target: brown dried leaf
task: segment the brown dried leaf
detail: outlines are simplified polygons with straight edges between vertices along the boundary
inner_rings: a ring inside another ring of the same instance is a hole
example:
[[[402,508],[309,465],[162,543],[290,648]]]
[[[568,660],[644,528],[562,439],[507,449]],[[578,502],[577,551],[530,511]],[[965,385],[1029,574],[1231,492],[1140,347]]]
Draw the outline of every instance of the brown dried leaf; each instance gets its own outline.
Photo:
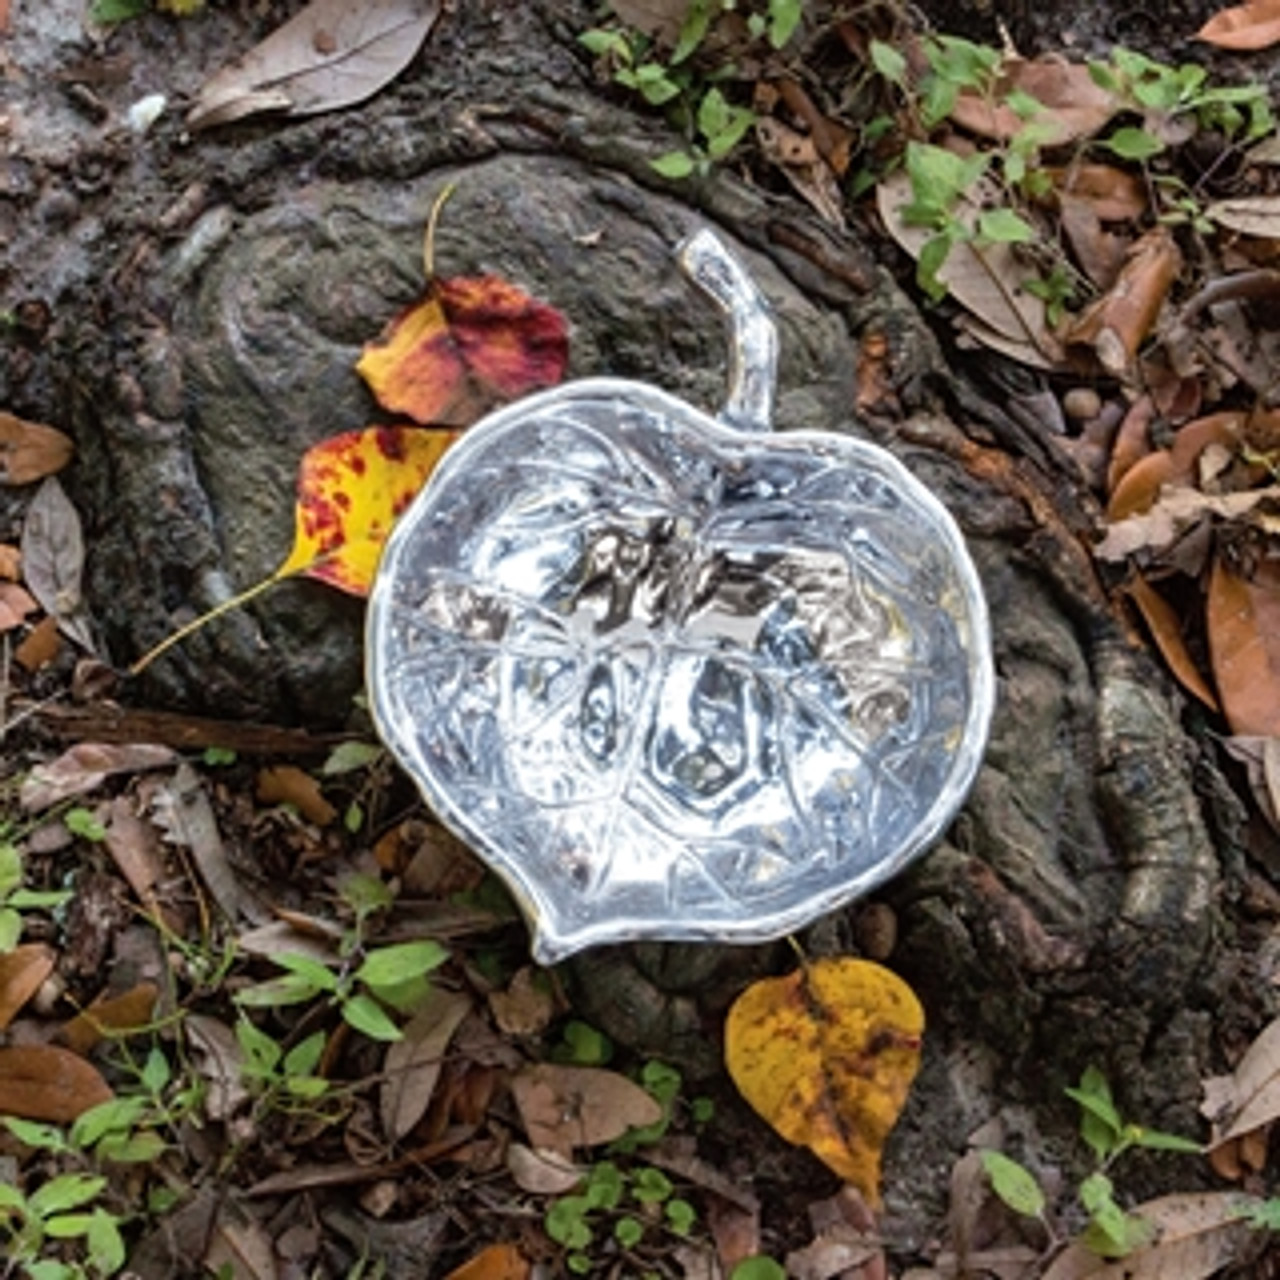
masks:
[[[17,485],[29,484],[60,471],[70,461],[73,451],[73,443],[67,435],[53,428],[21,419],[0,409],[0,484]]]
[[[1280,486],[1220,495],[1206,494],[1195,488],[1167,488],[1148,511],[1116,521],[1110,525],[1104,537],[1094,548],[1095,557],[1109,561],[1120,561],[1141,550],[1160,551],[1168,547],[1195,523],[1211,515],[1231,519],[1245,515],[1263,502],[1280,502]]]
[[[402,1039],[390,1045],[385,1058],[380,1099],[380,1112],[384,1133],[393,1143],[401,1140],[416,1126],[426,1112],[439,1079],[446,1049],[458,1026],[471,1008],[471,1000],[465,995],[433,986],[419,1010],[404,1028]]]
[[[14,649],[14,658],[27,672],[35,672],[44,668],[56,658],[61,646],[57,619],[50,615],[40,620]]]
[[[1149,1201],[1132,1210],[1156,1228],[1152,1242],[1113,1262],[1102,1258],[1081,1244],[1071,1244],[1044,1273],[1042,1280],[1187,1280],[1204,1280],[1228,1263],[1245,1256],[1246,1243],[1254,1230],[1241,1217],[1242,1197],[1235,1192],[1174,1194]]]
[[[1105,370],[1120,378],[1132,371],[1139,347],[1154,326],[1161,307],[1181,269],[1182,257],[1172,233],[1167,227],[1159,226],[1147,232],[1133,244],[1115,285],[1082,313],[1071,327],[1066,338],[1068,344],[1090,345]]]
[[[597,1145],[622,1136],[629,1128],[657,1123],[663,1115],[662,1107],[650,1094],[621,1074],[603,1069],[540,1063],[524,1067],[512,1080],[512,1091],[530,1144],[570,1158],[575,1147]]]
[[[511,1142],[506,1151],[506,1166],[518,1186],[526,1192],[539,1195],[561,1195],[573,1190],[584,1178],[584,1170],[565,1157],[553,1151],[535,1150],[521,1143]]]
[[[270,1236],[261,1223],[238,1201],[227,1198],[222,1202],[202,1261],[208,1272],[228,1274],[238,1280],[275,1280],[278,1274],[274,1250]]]
[[[257,799],[264,804],[291,804],[308,821],[318,826],[328,826],[338,817],[337,809],[323,796],[318,781],[300,768],[291,764],[263,767],[257,775],[256,790]]]
[[[39,989],[54,968],[55,956],[53,950],[40,942],[18,946],[8,952],[0,955],[0,1032],[4,1029]]]
[[[1280,240],[1280,196],[1265,196],[1239,197],[1213,202],[1203,210],[1204,216],[1226,229],[1245,235],[1276,240]]]
[[[1280,565],[1264,560],[1249,581],[1234,575],[1218,558],[1214,563],[1206,605],[1206,618],[1214,677],[1225,715],[1235,735],[1280,736]]]
[[[1280,1017],[1269,1023],[1251,1044],[1230,1075],[1207,1078],[1203,1083],[1204,1100],[1199,1111],[1213,1124],[1213,1135],[1209,1144],[1211,1150],[1280,1119]]]
[[[524,966],[513,977],[506,991],[493,991],[487,995],[491,1011],[500,1030],[508,1035],[522,1037],[540,1034],[551,1021],[556,1012],[554,997],[544,976],[531,966]]]
[[[126,1033],[144,1028],[152,1021],[159,994],[156,984],[145,981],[114,997],[100,997],[66,1023],[61,1032],[61,1040],[75,1052],[85,1055],[108,1033]]]
[[[165,875],[165,866],[158,833],[153,824],[138,816],[132,798],[122,795],[113,798],[108,804],[104,845],[137,898],[153,919],[159,919],[175,930],[181,928],[176,915],[166,910],[158,900],[153,888]]]
[[[1280,738],[1232,735],[1221,740],[1229,754],[1244,765],[1251,790],[1261,812],[1274,829],[1280,832]]]
[[[57,479],[48,476],[40,485],[26,512],[21,538],[21,550],[26,584],[47,613],[57,618],[60,631],[73,641],[92,653],[95,648],[93,633],[82,598],[82,581],[85,553],[80,518]]]
[[[241,58],[205,82],[185,120],[191,128],[206,128],[267,111],[302,117],[359,103],[390,83],[412,60],[439,14],[439,0],[367,0],[356,6],[345,0],[315,0]]]
[[[846,225],[843,209],[843,195],[835,172],[820,155],[812,137],[802,134],[770,116],[764,116],[758,120],[755,127],[756,139],[766,160],[775,166],[824,221],[843,230]]]
[[[1196,38],[1221,48],[1243,51],[1261,50],[1280,42],[1280,0],[1246,0],[1245,4],[1221,10],[1206,22],[1196,34]]]
[[[1046,326],[1045,303],[1022,288],[1028,272],[1012,246],[1003,242],[980,246],[967,240],[954,245],[937,277],[946,284],[952,297],[972,314],[980,324],[1007,341],[1000,349],[1015,359],[1041,367],[1054,367],[1062,360],[1057,342]],[[900,211],[912,201],[911,180],[901,169],[877,185],[878,211],[892,237],[915,259],[934,234],[930,228],[906,224]],[[970,196],[970,204],[956,215],[972,228],[990,187],[980,182]],[[980,341],[986,341],[980,329],[975,331]]]
[[[1147,187],[1137,175],[1110,165],[1092,163],[1048,170],[1049,177],[1060,195],[1086,202],[1100,221],[1124,221],[1139,218],[1145,213],[1149,203]]]
[[[20,549],[15,545],[0,543],[0,578],[11,581],[16,581],[20,577],[21,561]]]
[[[1182,630],[1182,622],[1173,606],[1137,572],[1125,587],[1125,592],[1139,609],[1168,667],[1184,688],[1216,713],[1219,709],[1217,699],[1190,654]]]
[[[171,748],[147,743],[120,744],[84,742],[77,744],[52,761],[36,765],[22,782],[18,800],[26,812],[39,812],[68,799],[87,794],[99,786],[107,777],[121,773],[133,773],[172,765],[178,757]]]
[[[1094,81],[1086,64],[1069,62],[1057,55],[1045,55],[1034,60],[1007,58],[993,93],[980,94],[968,89],[959,93],[949,118],[979,136],[1005,142],[1030,125],[1041,131],[1042,145],[1057,146],[1092,136],[1108,123],[1124,104]],[[1030,95],[1042,104],[1044,109],[1026,118],[1005,103],[1011,91]]]
[[[233,1030],[217,1019],[203,1014],[188,1014],[183,1024],[191,1048],[200,1061],[200,1072],[207,1084],[204,1105],[205,1112],[210,1120],[227,1121],[250,1096],[243,1079],[243,1052]]]
[[[12,630],[22,625],[27,615],[36,610],[38,605],[31,595],[18,583],[0,580],[0,632]]]
[[[83,1058],[68,1049],[50,1045],[0,1047],[0,1113],[58,1124],[71,1123],[86,1110],[112,1098],[112,1091],[98,1071]]]

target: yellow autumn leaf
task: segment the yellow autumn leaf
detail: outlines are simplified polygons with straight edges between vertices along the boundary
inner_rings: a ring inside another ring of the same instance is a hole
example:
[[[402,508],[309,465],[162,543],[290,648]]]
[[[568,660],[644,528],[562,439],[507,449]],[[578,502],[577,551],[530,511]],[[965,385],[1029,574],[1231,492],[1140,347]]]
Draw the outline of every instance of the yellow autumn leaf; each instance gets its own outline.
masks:
[[[870,962],[849,958],[819,959],[786,976],[762,980],[747,988],[730,1009],[726,1026],[726,1059],[729,1073],[744,1098],[785,1140],[805,1146],[856,1189],[872,1207],[878,1207],[881,1153],[886,1139],[902,1109],[918,1066],[925,1017],[915,993],[891,971]]]
[[[298,476],[294,547],[274,576],[277,580],[300,572],[355,595],[366,595],[371,587],[383,546],[396,519],[412,501],[448,446],[457,438],[459,432],[398,427],[373,427],[332,436],[309,449],[302,459]]]

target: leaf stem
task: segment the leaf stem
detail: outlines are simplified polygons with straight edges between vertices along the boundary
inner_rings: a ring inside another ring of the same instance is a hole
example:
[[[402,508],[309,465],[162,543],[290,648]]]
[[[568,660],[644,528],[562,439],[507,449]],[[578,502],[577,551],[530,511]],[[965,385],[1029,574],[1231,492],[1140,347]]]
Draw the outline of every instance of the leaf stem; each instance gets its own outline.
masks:
[[[200,628],[219,617],[247,603],[287,577],[294,576],[299,570],[285,565],[265,578],[201,614],[172,633],[145,653],[128,668],[127,674],[132,677],[139,675],[159,657]]]
[[[442,189],[433,203],[428,218],[424,238],[423,259],[425,276],[428,282],[433,281],[435,274],[435,237],[437,225],[444,205],[457,188],[457,182],[449,182]]]

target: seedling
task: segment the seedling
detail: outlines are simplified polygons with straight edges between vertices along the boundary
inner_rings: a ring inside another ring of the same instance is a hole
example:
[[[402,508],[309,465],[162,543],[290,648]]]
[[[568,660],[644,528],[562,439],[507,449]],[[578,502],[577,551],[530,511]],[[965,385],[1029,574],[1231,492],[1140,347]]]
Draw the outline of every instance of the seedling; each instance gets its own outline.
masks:
[[[65,904],[72,894],[70,890],[38,891],[23,888],[24,871],[21,853],[15,844],[0,839],[0,954],[12,951],[20,940],[24,926],[23,912],[54,909]]]
[[[1115,1199],[1115,1188],[1110,1173],[1119,1156],[1134,1148],[1199,1154],[1202,1145],[1186,1138],[1124,1121],[1117,1108],[1106,1078],[1093,1066],[1084,1071],[1079,1085],[1065,1091],[1081,1108],[1080,1134],[1095,1156],[1096,1166],[1081,1183],[1077,1193],[1089,1222],[1079,1241],[1103,1258],[1121,1258],[1150,1241],[1153,1228],[1141,1216],[1126,1212]],[[1040,1220],[1052,1240],[1056,1234],[1047,1215],[1047,1198],[1034,1173],[999,1151],[982,1151],[983,1167],[997,1196],[1015,1213]]]

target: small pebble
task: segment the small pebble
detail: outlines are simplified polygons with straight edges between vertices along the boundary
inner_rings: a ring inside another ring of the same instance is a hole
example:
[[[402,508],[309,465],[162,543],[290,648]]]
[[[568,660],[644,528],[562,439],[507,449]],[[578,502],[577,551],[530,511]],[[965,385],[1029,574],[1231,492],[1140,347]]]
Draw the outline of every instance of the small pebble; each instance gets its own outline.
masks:
[[[885,903],[869,903],[859,910],[854,921],[854,932],[857,943],[866,958],[875,961],[885,961],[892,955],[897,943],[897,920],[895,911]]]
[[[1091,387],[1075,387],[1065,393],[1062,398],[1063,411],[1067,418],[1076,422],[1085,422],[1097,417],[1102,407],[1102,401],[1097,392]]]

